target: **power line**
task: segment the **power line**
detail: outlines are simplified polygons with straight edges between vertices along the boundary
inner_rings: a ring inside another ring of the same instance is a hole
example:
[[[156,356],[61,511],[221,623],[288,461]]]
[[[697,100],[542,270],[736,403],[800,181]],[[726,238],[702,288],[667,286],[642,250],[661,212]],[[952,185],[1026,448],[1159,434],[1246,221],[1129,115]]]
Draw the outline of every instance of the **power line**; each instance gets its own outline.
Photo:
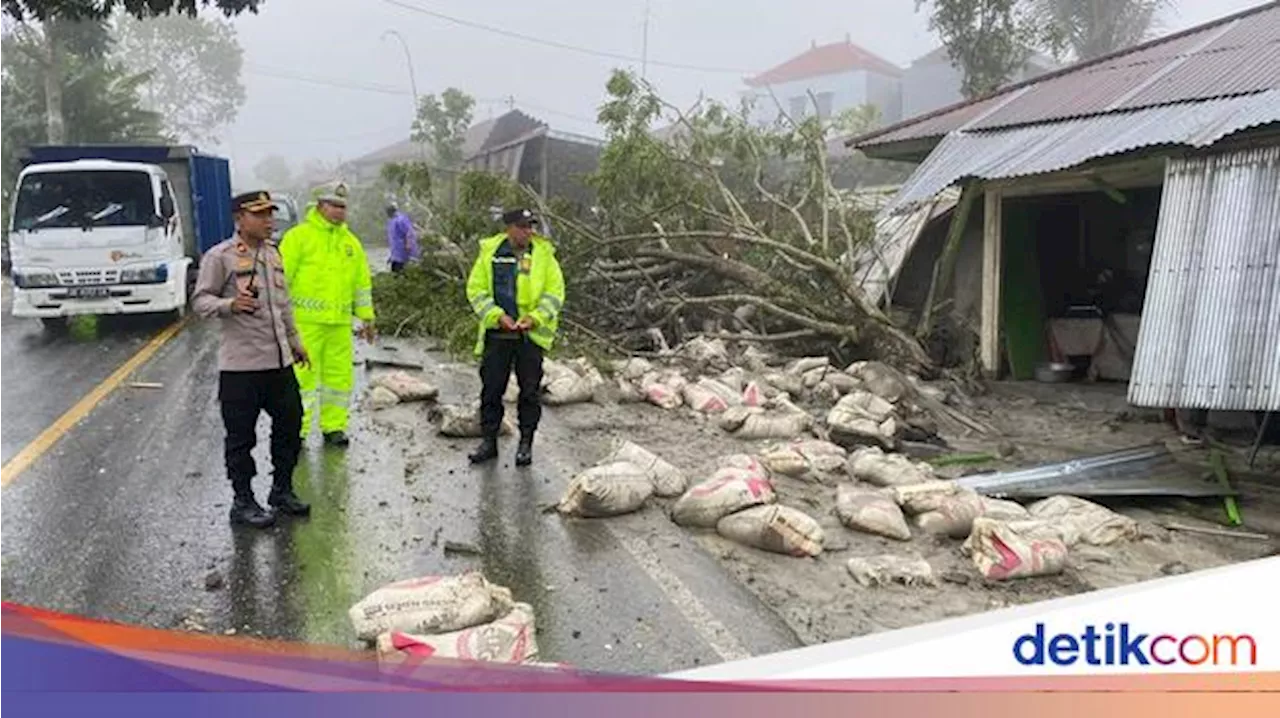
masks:
[[[523,34],[451,16],[397,0],[383,0],[385,3],[455,24],[485,31],[528,42],[558,49],[611,59],[697,72],[742,75],[754,74],[753,71],[734,68],[700,66],[654,60],[578,46]]]
[[[246,62],[245,68],[248,73],[281,79],[287,79],[325,86],[404,96],[412,94],[407,90],[390,86],[319,78],[300,74],[287,70],[277,69]]]

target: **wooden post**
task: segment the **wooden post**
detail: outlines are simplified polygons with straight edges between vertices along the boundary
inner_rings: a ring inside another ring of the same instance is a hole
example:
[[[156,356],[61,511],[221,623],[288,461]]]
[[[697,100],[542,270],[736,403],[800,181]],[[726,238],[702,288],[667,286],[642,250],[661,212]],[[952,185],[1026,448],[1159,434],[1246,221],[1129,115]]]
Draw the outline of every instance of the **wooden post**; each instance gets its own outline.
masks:
[[[984,195],[983,268],[980,345],[981,359],[984,371],[992,378],[998,376],[1000,365],[1001,286],[1003,265],[1002,196],[999,190],[988,188]]]

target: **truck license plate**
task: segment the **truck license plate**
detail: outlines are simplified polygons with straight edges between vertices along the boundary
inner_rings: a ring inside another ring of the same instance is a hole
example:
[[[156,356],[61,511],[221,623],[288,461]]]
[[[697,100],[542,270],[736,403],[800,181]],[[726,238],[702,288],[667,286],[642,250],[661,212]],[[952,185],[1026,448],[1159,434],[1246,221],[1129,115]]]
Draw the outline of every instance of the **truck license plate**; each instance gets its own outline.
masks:
[[[68,296],[74,298],[105,298],[110,296],[110,289],[107,287],[74,287],[69,289]]]

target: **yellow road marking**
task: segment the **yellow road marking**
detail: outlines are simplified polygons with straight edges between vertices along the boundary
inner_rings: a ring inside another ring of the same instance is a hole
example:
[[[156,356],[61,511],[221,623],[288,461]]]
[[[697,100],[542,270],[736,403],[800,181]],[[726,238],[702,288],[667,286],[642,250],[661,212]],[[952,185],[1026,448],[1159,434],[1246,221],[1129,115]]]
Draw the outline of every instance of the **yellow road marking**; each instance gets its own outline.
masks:
[[[0,486],[6,486],[18,475],[28,468],[96,407],[104,399],[181,330],[187,324],[184,318],[161,331],[113,373],[88,393],[25,447],[0,469]]]

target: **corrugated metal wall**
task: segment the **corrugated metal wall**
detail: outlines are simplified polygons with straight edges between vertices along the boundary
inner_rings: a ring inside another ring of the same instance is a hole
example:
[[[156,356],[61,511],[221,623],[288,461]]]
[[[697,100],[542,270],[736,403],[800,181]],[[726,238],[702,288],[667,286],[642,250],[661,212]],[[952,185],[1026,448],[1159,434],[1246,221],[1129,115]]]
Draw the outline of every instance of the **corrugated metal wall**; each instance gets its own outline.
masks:
[[[1252,411],[1280,409],[1280,146],[1170,161],[1166,171],[1158,226],[1128,399],[1136,406]]]

